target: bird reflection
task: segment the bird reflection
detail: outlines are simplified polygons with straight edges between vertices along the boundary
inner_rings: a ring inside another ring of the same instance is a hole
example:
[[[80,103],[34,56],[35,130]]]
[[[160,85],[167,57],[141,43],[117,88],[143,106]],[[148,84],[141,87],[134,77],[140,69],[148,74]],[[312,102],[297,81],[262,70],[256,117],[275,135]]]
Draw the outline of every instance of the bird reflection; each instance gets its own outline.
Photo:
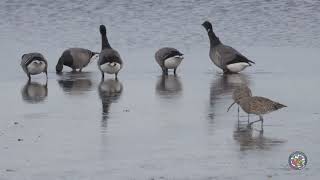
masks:
[[[215,116],[215,107],[219,102],[220,100],[225,98],[225,96],[231,95],[235,88],[241,85],[247,85],[247,87],[250,83],[249,78],[246,74],[242,74],[238,73],[240,74],[224,74],[220,75],[212,81],[210,89],[210,109],[208,115],[208,116],[211,121],[212,122]]]
[[[21,91],[21,94],[24,101],[30,103],[37,103],[42,102],[47,98],[48,94],[47,81],[44,85],[37,82],[34,82],[28,81],[23,87]]]
[[[179,77],[175,75],[161,75],[158,80],[156,86],[156,91],[158,95],[164,98],[171,98],[174,96],[180,96],[183,88],[182,89],[182,84]]]
[[[101,126],[105,128],[107,127],[107,121],[109,117],[109,114],[110,106],[112,103],[116,103],[119,99],[121,95],[123,90],[123,86],[121,82],[119,80],[113,79],[107,79],[105,80],[101,80],[101,81],[98,88],[99,94],[102,104],[102,124]]]
[[[82,72],[83,73],[75,72],[67,72],[60,75],[61,76],[59,80],[58,81],[59,86],[62,88],[65,93],[73,95],[81,95],[88,91],[92,90],[92,86],[91,73],[87,72],[86,73]]]
[[[285,140],[264,137],[263,132],[264,131],[257,131],[246,123],[241,124],[238,122],[235,129],[233,133],[233,139],[240,144],[240,151],[253,150],[255,149],[260,150],[269,150],[274,146],[282,144],[286,142]]]

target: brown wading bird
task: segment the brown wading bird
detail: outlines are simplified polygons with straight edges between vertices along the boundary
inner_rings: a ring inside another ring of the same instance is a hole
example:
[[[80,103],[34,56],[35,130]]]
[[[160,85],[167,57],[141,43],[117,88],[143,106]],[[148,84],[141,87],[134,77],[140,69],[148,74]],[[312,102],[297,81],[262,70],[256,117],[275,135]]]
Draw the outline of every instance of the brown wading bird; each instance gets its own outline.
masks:
[[[252,93],[249,87],[245,85],[242,85],[238,87],[234,90],[232,97],[232,98],[234,101],[228,108],[227,112],[229,111],[232,106],[236,103],[238,104],[238,121],[239,119],[239,107],[240,99],[247,97],[251,97],[252,95]],[[249,122],[249,113],[248,115],[248,124]]]
[[[263,119],[262,115],[278,110],[287,106],[284,105],[264,97],[254,96],[245,96],[247,97],[240,98],[238,103],[243,110],[247,113],[250,114],[254,114],[259,116],[259,120],[249,123],[248,125],[251,125],[256,122],[261,121],[261,128],[263,131]],[[234,104],[233,102],[232,106]]]

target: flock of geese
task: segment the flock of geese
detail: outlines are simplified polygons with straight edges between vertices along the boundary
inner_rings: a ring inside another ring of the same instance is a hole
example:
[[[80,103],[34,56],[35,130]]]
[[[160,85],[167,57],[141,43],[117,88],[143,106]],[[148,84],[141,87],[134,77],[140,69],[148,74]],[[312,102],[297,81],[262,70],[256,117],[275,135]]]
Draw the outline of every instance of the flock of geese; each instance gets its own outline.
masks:
[[[101,73],[102,80],[104,80],[105,73],[110,74],[115,76],[116,81],[118,77],[118,74],[123,67],[123,61],[118,51],[112,48],[108,40],[106,28],[104,25],[100,25],[99,29],[101,37],[101,52],[94,52],[90,50],[81,48],[70,48],[64,51],[58,61],[56,67],[56,72],[61,73],[64,66],[70,67],[73,71],[77,71],[81,72],[91,61],[97,60],[98,68]],[[224,45],[216,35],[213,30],[212,25],[209,21],[205,21],[202,25],[208,33],[210,44],[209,56],[212,62],[226,74],[229,73],[238,73],[255,63],[230,46]],[[259,120],[249,123],[248,119],[248,125],[251,125],[256,122],[261,121],[261,127],[263,128],[263,115],[282,108],[286,106],[264,97],[252,96],[251,90],[246,86],[240,86],[233,92],[233,102],[228,109],[229,110],[234,103],[238,104],[247,114],[254,114],[260,116]],[[177,49],[170,47],[165,47],[158,50],[155,54],[155,60],[161,68],[164,75],[168,74],[169,69],[173,70],[174,75],[178,67],[184,58],[182,53]],[[31,75],[36,75],[41,73],[45,73],[48,80],[47,70],[48,66],[46,58],[40,53],[34,52],[22,55],[21,66],[23,70],[27,75],[30,83],[31,79]]]

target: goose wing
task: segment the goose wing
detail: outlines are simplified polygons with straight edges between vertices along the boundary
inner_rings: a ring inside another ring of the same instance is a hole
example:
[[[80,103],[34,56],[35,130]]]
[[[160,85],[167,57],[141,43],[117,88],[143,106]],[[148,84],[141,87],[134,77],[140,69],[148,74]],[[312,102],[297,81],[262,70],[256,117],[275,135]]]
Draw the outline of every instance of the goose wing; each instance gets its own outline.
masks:
[[[115,50],[111,49],[105,49],[101,51],[99,58],[98,64],[100,65],[104,64],[108,62],[112,63],[113,62],[120,63],[118,64],[122,65],[122,60],[119,53]]]
[[[182,56],[183,54],[177,50],[178,49],[167,47],[166,47],[159,49],[155,54],[155,58],[158,63],[162,66],[163,66],[164,62],[165,59],[176,56]]]
[[[216,47],[217,48],[216,50],[220,57],[222,62],[222,64],[226,65],[240,62],[253,63],[254,65],[254,62],[248,59],[243,55],[239,52],[233,48],[229,46],[225,45],[221,45]]]

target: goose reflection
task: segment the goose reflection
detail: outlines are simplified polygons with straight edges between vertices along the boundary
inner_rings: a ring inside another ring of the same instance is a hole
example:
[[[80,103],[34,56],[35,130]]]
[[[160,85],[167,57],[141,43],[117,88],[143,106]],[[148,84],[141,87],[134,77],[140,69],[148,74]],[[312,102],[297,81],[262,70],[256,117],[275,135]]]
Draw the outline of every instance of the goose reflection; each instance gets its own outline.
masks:
[[[24,101],[30,103],[37,103],[42,102],[47,98],[48,94],[47,81],[46,82],[44,85],[37,82],[34,82],[28,81],[23,87],[21,91],[21,94]]]
[[[249,76],[245,74],[223,74],[221,75],[220,75],[214,79],[213,80],[210,87],[210,98],[209,103],[210,101],[210,107],[208,115],[208,117],[210,120],[210,122],[213,122],[215,115],[215,110],[217,105],[222,103],[222,106],[226,106],[227,109],[228,105],[227,106],[226,102],[221,101],[227,98],[225,97],[231,95],[235,88],[241,85],[245,85],[249,86],[250,83]]]
[[[245,123],[241,124],[238,122],[235,129],[233,133],[233,139],[238,143],[240,147],[240,151],[253,150],[269,150],[274,146],[276,146],[282,144],[286,142],[285,140],[264,137],[263,132],[264,131],[258,131],[253,128]]]
[[[83,73],[75,72],[67,72],[60,75],[60,79],[58,79],[58,83],[59,85],[63,90],[66,94],[76,95],[80,95],[84,94],[84,93],[92,90],[92,86],[93,84],[91,78],[91,74],[93,73],[87,72],[81,72]]]
[[[158,80],[156,86],[156,91],[158,95],[164,98],[170,98],[174,96],[180,96],[183,89],[182,86],[182,84],[179,77],[175,75],[161,75]]]
[[[101,81],[98,88],[99,94],[100,99],[102,103],[102,127],[107,127],[107,121],[109,117],[109,115],[110,105],[117,102],[121,96],[123,90],[123,86],[121,82],[119,80],[113,79],[107,79],[105,80],[101,80]]]

